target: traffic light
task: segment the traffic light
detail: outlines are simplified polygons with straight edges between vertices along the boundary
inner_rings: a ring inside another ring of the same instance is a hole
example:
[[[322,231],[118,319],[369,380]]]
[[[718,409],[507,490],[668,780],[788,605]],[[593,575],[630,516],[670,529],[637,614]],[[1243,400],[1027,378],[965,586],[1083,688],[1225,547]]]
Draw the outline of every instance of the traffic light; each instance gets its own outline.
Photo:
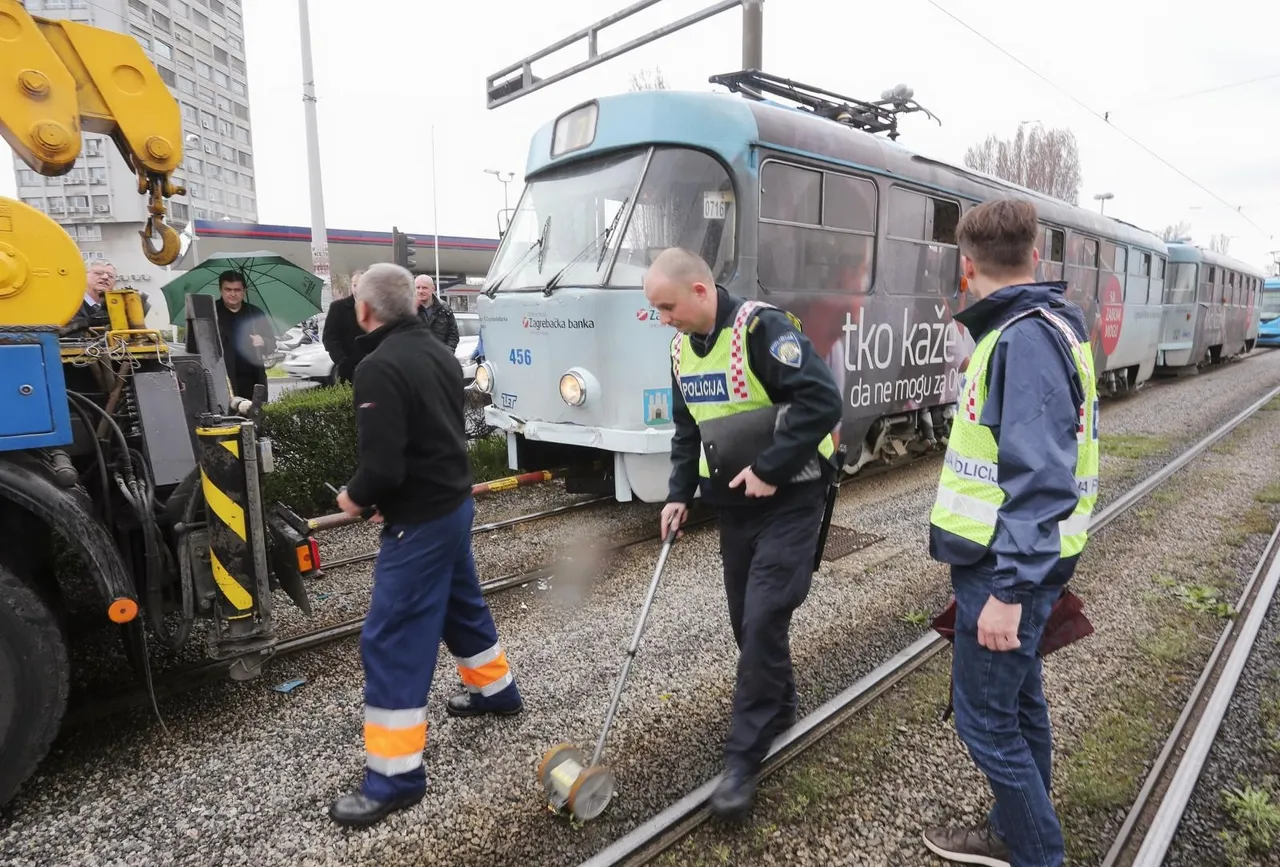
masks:
[[[393,227],[392,234],[392,258],[395,263],[407,269],[412,271],[415,266],[414,251],[412,247],[413,239],[399,231],[397,227]]]

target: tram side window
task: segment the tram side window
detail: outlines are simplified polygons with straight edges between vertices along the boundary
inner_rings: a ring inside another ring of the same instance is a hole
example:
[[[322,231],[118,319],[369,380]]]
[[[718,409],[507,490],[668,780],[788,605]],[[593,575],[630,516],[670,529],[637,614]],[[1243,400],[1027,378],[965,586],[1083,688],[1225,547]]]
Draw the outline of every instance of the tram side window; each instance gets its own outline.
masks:
[[[1100,264],[1100,272],[1098,285],[1100,294],[1105,292],[1112,279],[1118,282],[1121,294],[1121,298],[1125,301],[1136,301],[1126,291],[1126,278],[1127,248],[1108,241],[1102,241],[1099,250],[1101,255]]]
[[[956,245],[956,231],[960,211],[958,203],[894,187],[889,191],[889,222],[885,244],[880,260],[880,283],[892,294],[952,296],[958,291],[959,275],[959,254]]]
[[[1039,269],[1039,279],[1046,281],[1059,281],[1063,279],[1063,273],[1065,257],[1065,236],[1062,231],[1054,228],[1043,227],[1039,243],[1040,262]]]
[[[1197,263],[1185,262],[1173,264],[1172,278],[1168,286],[1168,292],[1165,303],[1170,305],[1189,304],[1195,300],[1197,281]]]
[[[1151,278],[1148,304],[1161,304],[1165,290],[1164,282],[1165,266],[1165,259],[1155,255],[1151,261]]]
[[[807,293],[816,292],[864,293],[869,287],[873,264],[876,211],[876,188],[870,180],[769,161],[761,169],[761,219],[759,227],[758,274],[761,285],[770,290]]]
[[[1202,276],[1202,281],[1198,289],[1197,300],[1203,303],[1212,303],[1214,300],[1214,287],[1217,281],[1217,268],[1214,266],[1207,266],[1203,269]]]
[[[1149,289],[1151,282],[1150,276],[1152,257],[1150,253],[1140,250],[1132,250],[1129,262],[1129,274],[1126,286],[1126,300],[1135,303],[1151,303]],[[1154,297],[1158,299],[1161,295],[1157,292]]]
[[[1098,288],[1099,244],[1098,240],[1081,236],[1073,232],[1068,243],[1068,260],[1066,264],[1066,273],[1069,297],[1078,303],[1092,304]]]

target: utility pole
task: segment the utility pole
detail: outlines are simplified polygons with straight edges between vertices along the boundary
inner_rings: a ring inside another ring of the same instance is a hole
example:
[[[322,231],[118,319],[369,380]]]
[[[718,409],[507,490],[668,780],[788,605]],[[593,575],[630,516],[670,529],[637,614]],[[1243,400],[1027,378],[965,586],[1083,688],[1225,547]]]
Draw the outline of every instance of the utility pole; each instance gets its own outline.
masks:
[[[313,272],[323,280],[321,299],[321,309],[326,312],[332,300],[327,236],[323,200],[317,114],[309,21],[308,0],[299,0],[304,113],[305,118],[310,192]]]
[[[436,149],[435,128],[433,123],[431,129],[432,177],[433,222],[435,271],[434,282],[437,291],[439,291],[440,273],[439,246],[438,219],[438,190],[436,177]]]
[[[1100,214],[1105,216],[1105,205],[1106,201],[1114,198],[1114,193],[1110,192],[1102,192],[1094,195],[1093,199],[1100,201]]]

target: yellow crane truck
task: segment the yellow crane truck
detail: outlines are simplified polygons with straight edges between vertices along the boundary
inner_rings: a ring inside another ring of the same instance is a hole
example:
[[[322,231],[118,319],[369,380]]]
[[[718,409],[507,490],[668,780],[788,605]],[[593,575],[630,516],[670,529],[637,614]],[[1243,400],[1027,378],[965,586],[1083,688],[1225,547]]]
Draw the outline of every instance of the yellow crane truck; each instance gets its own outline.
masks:
[[[271,468],[270,441],[259,437],[255,417],[265,395],[231,394],[211,297],[187,296],[185,346],[175,346],[146,326],[141,295],[129,288],[107,293],[104,318],[79,316],[87,284],[84,259],[60,224],[21,202],[0,197],[0,807],[9,801],[45,756],[62,723],[72,682],[69,647],[91,630],[118,630],[130,669],[149,678],[148,638],[173,651],[203,638],[205,656],[228,662],[232,678],[255,677],[277,643],[272,611],[277,588],[309,614],[304,581],[319,569],[318,550],[304,522],[282,505],[265,506],[260,481]],[[165,220],[167,198],[186,193],[171,180],[182,159],[182,125],[178,106],[139,44],[129,36],[72,22],[33,17],[17,0],[0,0],[0,133],[31,170],[53,178],[69,173],[81,151],[83,132],[109,135],[148,199],[149,218],[140,233],[145,256],[158,266],[178,258],[180,236]]]

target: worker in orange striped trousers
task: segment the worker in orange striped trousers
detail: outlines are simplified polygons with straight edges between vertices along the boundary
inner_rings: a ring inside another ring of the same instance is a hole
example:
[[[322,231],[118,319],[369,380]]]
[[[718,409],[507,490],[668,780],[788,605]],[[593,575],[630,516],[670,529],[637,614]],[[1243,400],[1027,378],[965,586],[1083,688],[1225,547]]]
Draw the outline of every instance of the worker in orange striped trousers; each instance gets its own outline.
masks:
[[[361,639],[361,654],[366,676],[364,737],[366,756],[362,809],[341,812],[335,803],[334,820],[342,824],[372,824],[396,809],[412,806],[423,797],[426,781],[422,757],[427,738],[426,706],[442,637],[454,658],[465,689],[449,698],[445,711],[453,716],[519,714],[523,703],[476,575],[469,537],[475,503],[469,498],[461,509],[443,519],[405,527],[388,526],[375,569],[373,596]]]
[[[332,820],[346,826],[370,825],[421,800],[426,784],[423,756],[427,735],[427,704],[441,639],[455,658],[465,691],[448,699],[447,712],[455,716],[519,713],[523,703],[477,578],[471,545],[471,529],[475,511],[462,414],[463,396],[460,368],[450,352],[426,330],[416,315],[411,274],[397,265],[377,264],[364,273],[355,309],[369,349],[356,370],[353,390],[357,419],[359,459],[355,474],[337,497],[340,509],[382,523],[381,544],[374,570],[372,598],[361,636],[361,656],[365,674],[364,713],[365,773],[360,791],[339,797],[329,808]]]

